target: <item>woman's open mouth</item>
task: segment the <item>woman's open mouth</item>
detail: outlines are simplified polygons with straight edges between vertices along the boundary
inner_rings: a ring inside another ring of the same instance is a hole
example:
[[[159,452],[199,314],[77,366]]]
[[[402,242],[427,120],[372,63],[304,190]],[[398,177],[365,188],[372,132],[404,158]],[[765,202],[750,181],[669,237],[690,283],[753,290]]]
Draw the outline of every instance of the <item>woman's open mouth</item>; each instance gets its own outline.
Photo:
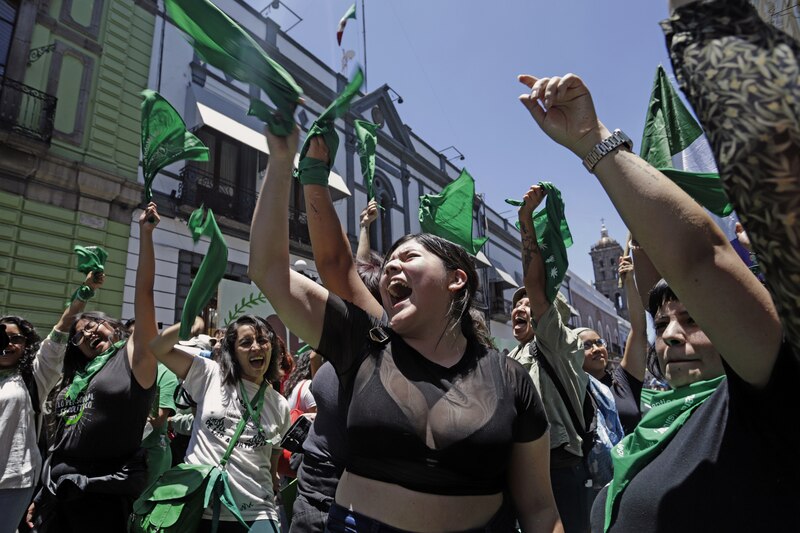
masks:
[[[101,343],[102,344],[105,340],[99,337],[95,337],[89,341],[89,347],[93,350],[97,349]]]
[[[266,358],[262,355],[257,355],[250,357],[248,360],[251,366],[258,368],[262,367],[265,363]]]
[[[389,284],[387,289],[392,307],[403,301],[408,299],[412,293],[412,289],[404,282],[398,279],[394,279]]]

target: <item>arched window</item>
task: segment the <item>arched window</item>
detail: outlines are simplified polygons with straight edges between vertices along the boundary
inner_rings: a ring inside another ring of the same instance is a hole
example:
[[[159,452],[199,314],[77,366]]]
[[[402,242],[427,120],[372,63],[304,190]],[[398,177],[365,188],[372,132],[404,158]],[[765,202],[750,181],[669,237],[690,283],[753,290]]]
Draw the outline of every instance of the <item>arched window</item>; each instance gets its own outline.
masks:
[[[606,334],[604,338],[605,338],[608,345],[614,344],[614,339],[611,335],[611,331],[609,327],[607,325],[606,328]]]
[[[589,316],[588,319],[588,328],[594,330],[594,325],[593,320],[591,316]]]
[[[603,333],[603,326],[601,321],[599,319],[597,322],[597,329],[593,328],[598,334],[598,335],[602,337]]]
[[[395,201],[394,190],[388,180],[382,175],[376,173],[373,183],[375,193],[375,197],[379,204],[384,209],[378,209],[378,217],[373,223],[370,228],[370,244],[372,249],[380,253],[384,253],[390,248],[394,241],[392,231],[392,211]]]

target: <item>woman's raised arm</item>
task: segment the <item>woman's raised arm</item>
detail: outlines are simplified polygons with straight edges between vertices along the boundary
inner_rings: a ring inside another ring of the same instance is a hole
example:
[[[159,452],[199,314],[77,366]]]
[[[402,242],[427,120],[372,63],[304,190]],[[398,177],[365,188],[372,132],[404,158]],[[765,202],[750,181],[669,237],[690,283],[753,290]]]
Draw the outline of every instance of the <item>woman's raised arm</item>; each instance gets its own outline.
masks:
[[[610,152],[599,160],[593,170],[629,229],[646,250],[653,263],[724,358],[744,380],[756,386],[766,386],[777,356],[782,335],[775,308],[767,292],[740,259],[724,235],[700,206],[668,178],[627,149],[621,148]],[[597,118],[591,95],[581,79],[570,73],[564,77],[542,78],[521,75],[520,80],[531,90],[519,98],[545,133],[581,158],[586,157],[596,145],[610,137],[611,133]]]
[[[295,127],[294,131],[286,137],[273,136],[265,127],[270,153],[266,175],[257,203],[251,226],[249,266],[248,275],[268,299],[285,325],[296,335],[315,348],[321,337],[328,291],[308,278],[291,270],[289,258],[288,209],[294,156],[297,150],[299,130]]]

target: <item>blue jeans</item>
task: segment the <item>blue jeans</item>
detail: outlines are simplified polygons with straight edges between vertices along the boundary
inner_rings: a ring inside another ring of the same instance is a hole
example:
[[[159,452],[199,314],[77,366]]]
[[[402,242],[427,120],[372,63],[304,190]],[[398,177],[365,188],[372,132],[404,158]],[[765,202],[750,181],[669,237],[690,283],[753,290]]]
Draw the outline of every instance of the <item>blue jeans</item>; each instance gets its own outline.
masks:
[[[409,533],[404,530],[393,527],[374,519],[349,510],[335,503],[329,509],[328,519],[325,530],[326,533]],[[485,526],[478,528],[463,531],[462,533],[508,533],[516,531],[514,514],[508,506],[504,504]]]

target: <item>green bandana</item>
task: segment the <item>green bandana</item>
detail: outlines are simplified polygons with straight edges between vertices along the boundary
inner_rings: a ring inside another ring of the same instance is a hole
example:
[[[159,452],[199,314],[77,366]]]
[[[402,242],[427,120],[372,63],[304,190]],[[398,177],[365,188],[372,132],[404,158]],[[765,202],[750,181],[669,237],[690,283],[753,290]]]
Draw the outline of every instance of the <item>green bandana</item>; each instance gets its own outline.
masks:
[[[545,270],[545,292],[549,302],[554,301],[559,287],[565,276],[568,266],[568,258],[566,249],[573,244],[571,233],[565,217],[564,206],[560,191],[550,182],[541,182],[537,184],[547,192],[545,208],[533,214],[533,222],[537,238],[537,242],[542,254]],[[506,199],[506,203],[516,206],[525,205],[519,200]]]
[[[204,60],[234,78],[245,83],[251,83],[263,89],[277,108],[277,112],[271,112],[267,105],[258,99],[252,99],[249,112],[268,124],[269,129],[274,135],[286,137],[295,128],[293,115],[302,91],[286,70],[268,56],[262,48],[244,29],[208,0],[165,0],[167,11],[174,24],[187,34],[194,49]]]
[[[0,382],[2,382],[11,377],[18,374],[18,367],[17,366],[8,369],[0,370]]]
[[[152,198],[152,184],[158,172],[169,164],[182,160],[209,161],[209,151],[196,136],[186,130],[185,123],[175,109],[157,92],[150,90],[146,90],[141,93],[144,98],[141,105],[141,138],[142,164],[145,190],[144,202],[149,203]]]
[[[347,111],[352,100],[357,94],[363,83],[364,77],[362,70],[358,68],[352,79],[341,93],[325,110],[312,125],[300,151],[300,158],[298,166],[294,173],[303,185],[313,184],[327,186],[329,173],[334,162],[338,148],[339,140],[335,127],[335,120],[342,117]],[[324,162],[307,156],[311,138],[321,135],[329,151],[329,162]]]
[[[614,519],[615,507],[620,495],[628,485],[633,477],[655,458],[663,450],[698,407],[711,396],[725,377],[721,376],[711,380],[697,382],[677,389],[652,395],[652,408],[644,416],[633,432],[624,438],[611,450],[614,473],[613,478],[609,486],[605,509],[604,531],[608,530]]]
[[[86,275],[91,272],[104,273],[104,264],[108,258],[108,254],[102,247],[96,246],[90,246],[84,247],[76,244],[73,249],[78,258],[77,271]],[[85,285],[81,285],[73,293],[67,303],[67,307],[76,299],[86,302],[95,295],[94,290]]]
[[[71,383],[67,389],[64,397],[68,400],[75,400],[86,390],[94,376],[102,369],[111,357],[115,355],[120,348],[127,342],[127,339],[121,339],[112,345],[106,350],[88,362],[85,368],[76,372]],[[73,425],[79,421],[83,414],[83,407],[81,411],[73,417],[65,417],[66,425]]]
[[[188,226],[193,240],[196,244],[202,235],[211,238],[210,245],[206,254],[193,281],[183,307],[179,336],[180,340],[188,340],[191,336],[191,329],[196,317],[212,297],[227,268],[228,249],[211,210],[206,210],[202,207],[194,211],[190,216]]]
[[[462,169],[460,176],[449,184],[437,195],[420,195],[419,219],[422,231],[439,236],[463,247],[474,257],[489,238],[485,237],[473,238],[474,184],[474,180],[466,169]]]
[[[355,120],[354,123],[357,140],[357,148],[360,158],[362,174],[367,191],[367,195],[368,201],[375,198],[373,183],[375,170],[375,158],[377,143],[377,133],[378,125],[364,120]]]

